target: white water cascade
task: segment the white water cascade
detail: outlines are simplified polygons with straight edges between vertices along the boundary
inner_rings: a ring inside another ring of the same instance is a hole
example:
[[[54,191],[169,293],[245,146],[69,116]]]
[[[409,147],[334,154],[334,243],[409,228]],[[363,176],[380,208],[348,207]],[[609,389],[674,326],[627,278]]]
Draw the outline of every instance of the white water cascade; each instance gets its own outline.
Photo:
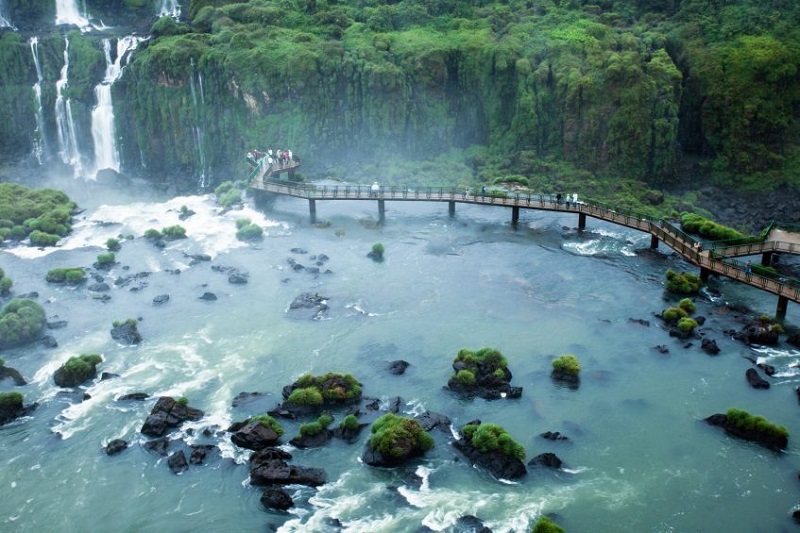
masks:
[[[95,88],[97,103],[92,112],[92,134],[94,143],[95,165],[95,175],[98,170],[105,169],[112,169],[119,172],[120,168],[120,159],[116,144],[113,104],[111,91],[114,83],[121,78],[123,67],[123,61],[129,60],[130,54],[144,38],[133,36],[127,36],[117,40],[115,56],[112,60],[111,49],[111,43],[109,39],[103,39],[104,54],[106,61],[106,67],[104,79]]]
[[[5,15],[5,3],[1,0],[0,1],[0,28],[9,28],[16,31],[16,27],[13,24]]]
[[[72,166],[76,177],[82,173],[80,154],[78,147],[76,130],[71,108],[70,100],[64,94],[68,84],[69,56],[69,40],[65,35],[64,63],[60,78],[56,84],[56,91],[55,114],[58,132],[59,148],[59,156],[64,163]]]
[[[41,97],[43,77],[41,65],[38,52],[38,37],[35,36],[30,38],[29,42],[33,57],[37,75],[37,81],[33,86],[34,98],[36,109],[36,129],[34,133],[33,148],[33,153],[40,165],[43,165],[43,160],[47,155],[44,125],[44,120]]]
[[[192,70],[192,74],[190,78],[190,85],[193,102],[194,120],[193,135],[196,147],[198,153],[199,171],[200,172],[198,185],[203,190],[207,185],[207,168],[205,151],[204,146],[204,135],[200,124],[201,120],[201,111],[204,107],[204,93],[201,73],[196,71],[193,58],[191,62]],[[197,85],[199,89],[200,98],[198,103],[198,91],[195,86],[195,73],[197,76]]]
[[[56,25],[67,24],[78,26],[81,30],[85,30],[90,27],[90,23],[87,17],[79,11],[77,0],[56,0],[56,18],[55,23]]]
[[[169,16],[170,17],[177,20],[180,16],[181,12],[181,8],[178,0],[161,0],[160,7],[157,13],[159,17]]]

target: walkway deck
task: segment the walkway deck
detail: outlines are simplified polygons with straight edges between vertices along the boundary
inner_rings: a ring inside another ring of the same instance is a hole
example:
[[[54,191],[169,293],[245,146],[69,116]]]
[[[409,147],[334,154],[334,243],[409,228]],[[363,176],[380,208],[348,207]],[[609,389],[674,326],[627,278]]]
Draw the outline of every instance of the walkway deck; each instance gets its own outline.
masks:
[[[779,296],[777,316],[785,318],[787,301],[800,302],[800,280],[782,277],[774,277],[746,272],[745,264],[731,258],[776,252],[800,254],[800,235],[773,229],[764,241],[726,247],[716,246],[712,249],[699,252],[696,247],[697,240],[670,223],[662,221],[654,221],[623,213],[608,207],[592,203],[559,203],[553,195],[517,194],[485,195],[439,187],[382,187],[376,193],[367,185],[320,185],[263,179],[266,172],[250,183],[252,189],[309,200],[312,223],[316,218],[316,200],[365,200],[378,202],[380,220],[384,220],[384,201],[411,201],[448,202],[450,214],[455,214],[455,203],[504,206],[512,208],[512,224],[517,224],[520,208],[574,213],[578,215],[578,229],[585,229],[586,216],[620,225],[651,234],[651,247],[657,247],[658,241],[663,242],[689,262],[700,267],[704,280],[712,273],[724,276]]]

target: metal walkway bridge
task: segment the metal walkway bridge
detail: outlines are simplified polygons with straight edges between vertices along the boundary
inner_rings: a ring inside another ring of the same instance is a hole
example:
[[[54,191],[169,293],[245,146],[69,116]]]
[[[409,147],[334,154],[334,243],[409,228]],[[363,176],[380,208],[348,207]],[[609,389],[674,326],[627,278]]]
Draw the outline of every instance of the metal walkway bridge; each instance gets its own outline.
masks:
[[[597,203],[560,201],[552,195],[537,194],[491,193],[482,194],[471,191],[440,187],[409,187],[356,185],[319,185],[264,178],[291,170],[271,167],[256,174],[249,185],[253,190],[305,199],[309,202],[311,223],[316,223],[316,200],[355,200],[377,202],[380,222],[385,221],[385,201],[448,202],[450,215],[454,215],[456,203],[501,206],[511,209],[511,224],[517,226],[520,209],[530,209],[577,214],[579,230],[585,229],[587,217],[609,222],[651,234],[651,248],[657,248],[659,240],[667,245],[689,262],[699,267],[701,280],[707,281],[710,274],[721,275],[778,296],[776,317],[781,320],[785,319],[788,302],[800,303],[800,280],[772,274],[762,269],[758,274],[736,258],[761,254],[761,265],[771,266],[773,254],[779,253],[800,254],[800,234],[787,232],[771,226],[760,236],[724,242],[704,243],[667,221],[656,221],[625,213]]]

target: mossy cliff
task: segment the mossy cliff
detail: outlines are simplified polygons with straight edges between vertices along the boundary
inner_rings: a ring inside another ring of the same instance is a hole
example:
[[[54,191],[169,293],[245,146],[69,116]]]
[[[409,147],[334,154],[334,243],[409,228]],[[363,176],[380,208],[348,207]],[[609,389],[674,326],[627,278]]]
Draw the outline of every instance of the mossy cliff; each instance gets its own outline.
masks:
[[[391,174],[374,162],[452,157],[455,172],[438,180],[461,184],[523,175],[538,184],[558,173],[578,175],[588,188],[615,176],[646,182],[649,188],[669,187],[678,176],[703,174],[725,185],[764,189],[800,183],[797,116],[800,88],[797,82],[800,53],[800,5],[783,1],[732,0],[728,2],[639,0],[466,2],[453,0],[380,2],[305,0],[191,0],[184,8],[184,20],[154,19],[152,2],[143,0],[87,1],[87,10],[100,17],[110,9],[118,19],[150,27],[152,38],[139,46],[122,79],[113,87],[119,147],[125,172],[157,178],[203,174],[209,187],[227,176],[245,176],[244,152],[253,148],[291,148],[312,172],[339,164],[370,163],[379,174]],[[34,113],[30,88],[37,79],[27,39],[7,31],[0,42],[0,65],[4,79],[0,96],[0,116],[10,126],[1,132],[4,150],[19,156],[29,152]],[[91,87],[100,80],[103,63],[98,36],[70,34],[70,93],[83,134],[93,102]],[[51,110],[63,52],[63,37],[47,34],[39,40],[46,83],[44,107]],[[38,27],[50,14],[21,2],[10,2],[6,10],[25,27]]]

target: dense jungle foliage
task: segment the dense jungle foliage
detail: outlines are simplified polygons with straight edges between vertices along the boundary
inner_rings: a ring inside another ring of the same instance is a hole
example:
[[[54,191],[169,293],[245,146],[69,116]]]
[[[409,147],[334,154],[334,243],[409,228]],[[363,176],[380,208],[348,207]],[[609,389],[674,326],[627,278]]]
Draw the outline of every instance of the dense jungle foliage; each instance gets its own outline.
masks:
[[[152,38],[141,45],[113,91],[124,171],[164,177],[188,173],[206,186],[247,175],[246,150],[289,147],[303,159],[304,173],[318,177],[467,186],[511,181],[541,192],[561,189],[622,207],[658,206],[655,211],[687,208],[660,191],[709,184],[752,190],[800,187],[800,139],[798,135],[800,39],[800,4],[791,0],[251,0],[192,0],[184,5],[182,20],[144,18],[153,11],[149,0],[86,0],[90,13],[113,8],[117,17],[147,21]],[[6,31],[0,43],[0,70],[11,83],[0,84],[0,119],[16,116],[36,77],[27,40]],[[103,66],[96,37],[70,32],[70,95],[84,112],[93,105],[89,80],[99,80]],[[40,51],[48,85],[43,92],[44,106],[52,105],[64,45],[61,37],[51,35],[41,38]],[[11,0],[6,10],[17,19],[41,20],[42,7]],[[22,146],[19,121],[4,121],[3,146]],[[33,109],[23,119],[33,129]]]

